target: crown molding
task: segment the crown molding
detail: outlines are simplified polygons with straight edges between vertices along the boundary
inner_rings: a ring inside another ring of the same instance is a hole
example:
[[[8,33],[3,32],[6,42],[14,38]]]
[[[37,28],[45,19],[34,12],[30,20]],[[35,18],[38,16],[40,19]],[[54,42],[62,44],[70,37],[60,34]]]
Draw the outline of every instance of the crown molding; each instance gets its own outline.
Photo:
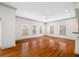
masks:
[[[46,24],[54,22],[58,22],[66,20],[73,19],[77,18],[78,17],[74,17],[63,19],[58,20],[49,22],[45,22],[34,20],[29,18],[18,16],[16,16],[16,17],[24,19],[31,21],[38,22]]]
[[[43,23],[45,22],[34,20],[29,18],[18,16],[15,17],[20,18],[31,21],[42,23]]]
[[[16,9],[15,7],[14,7],[1,2],[0,1],[0,5],[13,9],[17,10]]]
[[[54,21],[49,22],[45,22],[47,23],[58,22],[71,19],[79,19],[76,17],[72,17],[70,18],[62,19]]]

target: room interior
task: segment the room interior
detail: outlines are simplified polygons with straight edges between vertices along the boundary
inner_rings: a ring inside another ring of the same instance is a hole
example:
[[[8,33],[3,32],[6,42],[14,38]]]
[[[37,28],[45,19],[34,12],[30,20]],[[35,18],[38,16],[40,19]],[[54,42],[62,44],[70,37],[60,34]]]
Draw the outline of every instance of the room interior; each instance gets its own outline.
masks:
[[[0,57],[75,57],[79,56],[79,3],[77,2],[0,2]]]

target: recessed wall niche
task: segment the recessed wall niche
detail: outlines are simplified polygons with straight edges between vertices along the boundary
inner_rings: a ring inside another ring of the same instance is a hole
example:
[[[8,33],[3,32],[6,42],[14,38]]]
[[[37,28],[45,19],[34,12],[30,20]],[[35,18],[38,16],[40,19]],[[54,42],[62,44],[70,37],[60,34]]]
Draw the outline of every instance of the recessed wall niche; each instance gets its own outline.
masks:
[[[23,25],[22,34],[22,36],[27,36],[28,34],[28,29],[27,25]]]
[[[54,34],[54,26],[50,26],[50,34]]]
[[[42,26],[40,26],[40,31],[39,29],[40,34],[44,33],[42,31]]]
[[[33,35],[36,34],[37,30],[36,32],[36,26],[34,24],[32,28],[32,33]]]
[[[60,30],[59,28],[60,35],[66,35],[66,25],[60,25]]]

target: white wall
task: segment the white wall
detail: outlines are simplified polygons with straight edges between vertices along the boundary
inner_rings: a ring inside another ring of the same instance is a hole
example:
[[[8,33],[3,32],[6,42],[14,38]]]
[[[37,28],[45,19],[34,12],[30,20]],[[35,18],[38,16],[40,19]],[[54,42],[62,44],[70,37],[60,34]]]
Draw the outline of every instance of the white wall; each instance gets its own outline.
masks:
[[[40,22],[34,21],[27,19],[26,19],[22,17],[18,17],[17,15],[16,20],[16,39],[18,40],[26,38],[35,37],[44,35],[44,23]],[[28,33],[29,34],[24,36],[22,35],[23,29],[24,25],[25,26],[27,26]],[[33,27],[31,26],[35,25],[37,30],[37,32],[34,36],[32,33],[32,29]],[[41,25],[42,27],[43,34],[40,34],[39,30],[40,28]]]
[[[75,39],[76,36],[73,34],[72,33],[72,32],[76,32],[77,30],[77,19],[68,19],[70,20],[65,20],[53,22],[47,24],[47,35],[49,35],[57,37],[66,38]],[[66,25],[66,36],[60,35],[59,30],[60,30],[59,26],[62,25]],[[54,26],[54,34],[50,34],[50,26]]]
[[[11,7],[0,3],[0,13],[1,23],[2,29],[1,33],[2,31],[1,36],[1,47],[0,48],[2,48],[2,49],[11,47],[15,46],[15,17],[16,11],[15,13],[16,10],[12,8]]]
[[[71,19],[60,21],[52,22],[47,24],[47,35],[55,37],[66,38],[70,39],[75,40],[75,53],[79,54],[79,48],[78,41],[79,43],[77,36],[79,36],[72,33],[73,32],[78,32],[78,28],[77,19],[73,18],[75,19]],[[66,36],[60,35],[59,32],[59,26],[61,25],[66,25]],[[54,26],[54,34],[50,34],[50,26]]]

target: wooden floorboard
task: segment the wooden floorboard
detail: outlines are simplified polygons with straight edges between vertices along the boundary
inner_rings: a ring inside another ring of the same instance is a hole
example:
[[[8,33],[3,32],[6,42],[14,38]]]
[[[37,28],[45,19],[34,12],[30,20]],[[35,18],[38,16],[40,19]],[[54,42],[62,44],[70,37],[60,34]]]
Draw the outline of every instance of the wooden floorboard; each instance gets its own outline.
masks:
[[[3,49],[0,49],[0,56],[3,57],[70,57],[68,56],[76,57],[75,52],[75,41],[74,40],[70,40],[66,39],[58,38],[47,36],[41,36],[43,37],[38,37],[26,39],[19,41],[16,42],[16,47],[5,49],[1,50]],[[51,44],[50,40],[53,40]],[[55,44],[52,44],[53,43]]]

